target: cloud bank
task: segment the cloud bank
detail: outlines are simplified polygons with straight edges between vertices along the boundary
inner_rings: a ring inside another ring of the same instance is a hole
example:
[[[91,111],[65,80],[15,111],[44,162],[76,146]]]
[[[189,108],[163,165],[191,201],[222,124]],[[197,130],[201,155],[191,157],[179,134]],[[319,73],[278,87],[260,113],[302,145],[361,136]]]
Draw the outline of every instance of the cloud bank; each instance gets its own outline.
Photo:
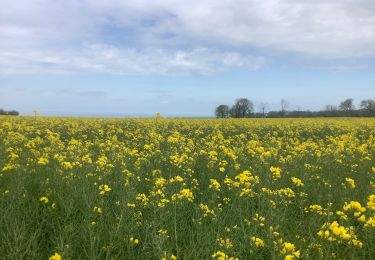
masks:
[[[26,0],[20,1],[0,0],[0,74],[67,73],[144,74],[209,74],[237,68],[249,70],[257,70],[276,62],[306,62],[313,61],[318,67],[341,68],[353,67],[358,68],[367,67],[362,63],[375,57],[375,2],[371,0],[333,0],[329,1],[271,0],[260,1],[252,0],[221,1],[205,0],[196,1],[160,0],[149,1],[143,0],[58,0],[54,1],[42,0]]]

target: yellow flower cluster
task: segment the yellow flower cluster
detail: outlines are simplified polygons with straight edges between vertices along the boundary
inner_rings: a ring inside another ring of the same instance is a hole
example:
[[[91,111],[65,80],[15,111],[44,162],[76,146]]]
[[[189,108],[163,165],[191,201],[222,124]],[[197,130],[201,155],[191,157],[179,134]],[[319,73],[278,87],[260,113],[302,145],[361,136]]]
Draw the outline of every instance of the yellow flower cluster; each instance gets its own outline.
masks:
[[[100,195],[104,195],[110,192],[111,190],[112,189],[108,186],[110,185],[104,184],[100,185],[99,188],[100,192],[99,193]]]
[[[284,242],[281,240],[279,240],[278,243],[279,243],[281,247],[280,252],[281,255],[283,255],[285,260],[290,260],[295,259],[300,257],[300,250],[296,250],[296,248],[294,244],[289,242]]]
[[[282,178],[281,177],[281,169],[278,167],[271,166],[270,169],[271,173],[273,174],[273,178],[276,179]]]
[[[223,252],[219,250],[215,252],[212,256],[214,259],[221,260],[238,260],[238,258],[231,257],[227,255]]]
[[[345,178],[346,183],[353,189],[357,186],[355,186],[355,181],[351,178]]]
[[[309,213],[313,213],[313,212],[323,216],[323,215],[327,215],[327,210],[325,209],[320,205],[314,204],[315,205],[311,205],[305,208],[305,212]]]
[[[62,258],[60,254],[56,252],[55,254],[49,257],[49,260],[61,260]]]
[[[291,178],[291,179],[293,183],[296,187],[300,187],[305,185],[304,184],[301,179],[294,177]]]
[[[354,215],[352,216],[358,219],[356,220],[363,222],[366,220],[365,215],[361,215],[366,211],[366,208],[361,206],[360,202],[356,201],[350,201],[348,204],[346,201],[342,209],[346,212],[350,212]]]
[[[321,229],[318,233],[318,237],[319,236],[324,239],[330,241],[337,241],[340,243],[345,242],[343,243],[351,244],[353,245],[361,248],[364,244],[356,238],[358,237],[354,234],[354,229],[352,226],[348,228],[340,225],[338,222],[334,221],[335,222],[324,224]]]
[[[253,235],[250,239],[255,245],[257,247],[264,247],[265,244],[263,240],[254,236]]]
[[[175,201],[180,200],[184,200],[184,199],[191,202],[194,200],[194,196],[192,191],[190,189],[184,188],[183,190],[182,188],[178,194],[173,194],[172,196],[172,200]]]
[[[214,190],[220,191],[220,187],[221,187],[220,183],[215,179],[210,179],[210,183],[209,188],[216,189]]]
[[[367,204],[367,208],[370,210],[375,211],[375,194],[373,194],[369,196],[368,199]]]
[[[373,239],[375,228],[375,119],[230,119],[226,120],[200,119],[166,119],[157,114],[151,119],[52,118],[0,117],[0,202],[3,211],[2,222],[6,228],[2,237],[13,238],[12,230],[17,230],[17,236],[26,239],[19,244],[39,246],[26,238],[44,242],[43,234],[48,230],[48,237],[59,237],[58,241],[52,240],[47,248],[35,248],[25,253],[24,258],[37,259],[42,255],[52,255],[50,260],[59,260],[62,256],[78,260],[81,256],[73,243],[86,250],[85,254],[99,258],[151,259],[204,259],[211,256],[217,259],[248,259],[281,258],[286,259],[375,258]],[[0,254],[8,256],[8,252],[24,252],[13,243],[11,239],[0,246]],[[39,223],[25,227],[25,223]],[[34,249],[35,255],[28,255]],[[8,258],[18,258],[16,254]]]

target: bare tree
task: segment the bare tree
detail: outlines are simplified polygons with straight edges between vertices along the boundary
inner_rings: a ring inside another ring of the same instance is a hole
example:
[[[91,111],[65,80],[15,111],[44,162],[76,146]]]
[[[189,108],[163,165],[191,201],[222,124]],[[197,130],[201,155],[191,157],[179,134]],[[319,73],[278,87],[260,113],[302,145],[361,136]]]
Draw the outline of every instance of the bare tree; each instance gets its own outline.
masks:
[[[283,99],[281,99],[281,111],[285,113],[286,111],[289,107],[289,102],[287,100]]]
[[[368,116],[375,116],[375,100],[369,99],[367,100],[362,100],[360,104],[361,109],[365,110],[364,111],[367,115]]]
[[[215,113],[216,117],[219,118],[228,118],[229,116],[229,107],[226,105],[220,105],[216,108]]]
[[[369,99],[367,100],[362,100],[360,106],[362,109],[373,110],[375,109],[375,100]]]
[[[253,110],[254,105],[253,104],[249,99],[245,98],[238,98],[235,103],[232,107],[230,111],[231,116],[237,118],[241,118],[250,117],[251,113]]]
[[[354,108],[353,101],[355,101],[351,98],[349,98],[340,103],[340,107],[339,105],[340,110],[344,111],[348,111],[348,112],[353,110]]]
[[[336,105],[326,105],[324,110],[327,111],[331,111],[329,112],[336,111],[338,110]]]

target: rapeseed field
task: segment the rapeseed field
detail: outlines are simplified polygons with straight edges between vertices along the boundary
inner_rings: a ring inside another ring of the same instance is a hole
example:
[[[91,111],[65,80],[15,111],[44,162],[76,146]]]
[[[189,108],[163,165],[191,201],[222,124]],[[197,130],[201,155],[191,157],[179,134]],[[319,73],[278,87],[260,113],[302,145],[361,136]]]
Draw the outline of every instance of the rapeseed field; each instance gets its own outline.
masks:
[[[30,117],[0,117],[0,259],[268,259],[375,259],[375,119],[370,119],[192,119],[97,119]]]

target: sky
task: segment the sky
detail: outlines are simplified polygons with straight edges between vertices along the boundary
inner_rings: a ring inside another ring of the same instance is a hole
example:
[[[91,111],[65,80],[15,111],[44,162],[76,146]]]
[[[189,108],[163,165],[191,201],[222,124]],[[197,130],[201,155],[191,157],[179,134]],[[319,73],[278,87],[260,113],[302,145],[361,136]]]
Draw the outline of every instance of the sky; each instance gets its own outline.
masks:
[[[319,110],[328,104],[338,104],[346,98],[353,98],[357,107],[362,99],[375,99],[375,0],[316,0],[312,1],[294,0],[190,0],[53,0],[0,0],[0,108],[17,110],[24,114],[30,114],[34,108],[46,115],[112,115],[116,114],[139,115],[151,115],[159,111],[164,115],[197,116],[213,116],[214,108],[221,104],[233,104],[236,98],[245,97],[253,101],[255,111],[260,110],[261,104],[266,104],[266,110],[280,110],[280,99],[288,100],[289,109]]]

